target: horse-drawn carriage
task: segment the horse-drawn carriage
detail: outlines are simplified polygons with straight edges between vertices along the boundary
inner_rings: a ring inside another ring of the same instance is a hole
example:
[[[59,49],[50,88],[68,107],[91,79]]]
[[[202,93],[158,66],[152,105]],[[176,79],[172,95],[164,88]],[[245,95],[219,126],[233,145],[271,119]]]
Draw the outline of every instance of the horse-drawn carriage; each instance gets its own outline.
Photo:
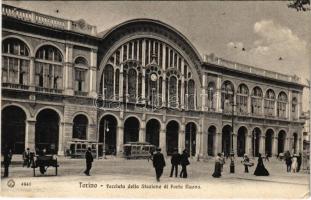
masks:
[[[59,167],[57,159],[54,155],[43,155],[39,156],[34,156],[32,162],[32,166],[31,166],[33,169],[33,176],[36,176],[36,168],[38,168],[40,169],[40,173],[43,174],[45,173],[48,167],[54,167],[55,169],[55,176],[57,176],[58,172],[58,167]]]

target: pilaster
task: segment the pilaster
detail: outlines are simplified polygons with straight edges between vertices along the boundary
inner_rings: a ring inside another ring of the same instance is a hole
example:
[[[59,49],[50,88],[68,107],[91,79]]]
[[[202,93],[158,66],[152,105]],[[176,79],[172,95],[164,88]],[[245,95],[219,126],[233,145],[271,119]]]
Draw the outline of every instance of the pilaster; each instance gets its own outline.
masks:
[[[26,125],[25,140],[25,148],[30,148],[30,151],[35,151],[35,128],[36,120],[34,119],[30,119],[26,121]]]

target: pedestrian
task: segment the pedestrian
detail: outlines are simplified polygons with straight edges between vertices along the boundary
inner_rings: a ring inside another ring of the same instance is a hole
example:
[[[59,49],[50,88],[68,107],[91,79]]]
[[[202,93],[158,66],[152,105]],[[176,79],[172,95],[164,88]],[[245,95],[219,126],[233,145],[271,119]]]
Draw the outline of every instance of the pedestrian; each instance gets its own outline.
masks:
[[[37,163],[38,167],[39,165],[40,173],[43,174],[46,172],[46,169],[43,163]],[[44,157],[46,154],[46,149],[44,148],[40,150],[38,154],[40,157]]]
[[[163,172],[163,168],[166,166],[163,154],[161,152],[161,148],[156,148],[156,152],[153,156],[153,166],[155,169],[156,175],[156,179],[159,183],[160,180],[161,175],[162,177]]]
[[[302,161],[302,155],[300,152],[297,158],[297,164],[298,164],[297,168],[297,172],[299,172],[301,167]]]
[[[248,173],[249,173],[248,167],[253,165],[251,164],[253,163],[251,163],[249,158],[247,154],[244,154],[243,161],[242,161],[244,165],[245,171],[243,172]]]
[[[149,161],[150,159],[152,162],[153,158],[154,149],[152,148],[151,147],[149,152],[150,154],[147,159],[149,163]]]
[[[190,163],[188,158],[189,156],[188,151],[185,149],[180,157],[180,163],[182,167],[182,169],[180,173],[180,177],[183,178],[187,178],[187,165],[191,164]]]
[[[12,155],[11,149],[10,148],[6,146],[4,149],[4,156],[3,154],[4,158],[3,162],[4,166],[4,174],[3,176],[4,178],[9,176],[9,167],[11,163]]]
[[[26,166],[27,166],[28,169],[30,166],[31,161],[30,158],[30,149],[28,148],[24,151],[23,156],[23,167]]]
[[[285,155],[285,161],[287,168],[287,172],[291,172],[292,159],[290,154],[288,150]]]
[[[269,173],[265,167],[264,168],[263,160],[260,153],[258,155],[258,163],[254,173],[254,175],[259,176],[269,176]]]
[[[297,171],[298,165],[297,160],[297,156],[298,157],[295,153],[292,159],[291,169],[293,173],[296,173]]]
[[[171,170],[170,177],[174,176],[173,175],[174,170],[175,168],[175,177],[177,177],[178,173],[178,166],[180,163],[180,153],[179,155],[178,150],[179,149],[175,148],[173,154],[171,158]]]
[[[91,154],[91,149],[89,146],[85,154],[86,164],[86,170],[84,172],[85,175],[90,176],[90,171],[92,167],[93,157],[92,152]]]
[[[226,161],[225,156],[224,152],[223,151],[220,155],[220,160],[221,172],[223,172],[223,166],[225,163],[225,159]]]
[[[219,152],[215,158],[215,164],[214,173],[211,175],[215,178],[217,178],[221,177],[221,170],[222,154],[220,153]]]
[[[265,160],[269,162],[269,155],[270,154],[266,153]]]

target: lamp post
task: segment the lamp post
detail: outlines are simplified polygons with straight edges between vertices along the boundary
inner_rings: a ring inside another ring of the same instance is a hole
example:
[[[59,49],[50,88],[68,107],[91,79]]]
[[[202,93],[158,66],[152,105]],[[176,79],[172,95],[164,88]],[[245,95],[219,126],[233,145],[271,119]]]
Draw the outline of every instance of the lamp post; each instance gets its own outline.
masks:
[[[109,132],[108,123],[105,119],[104,124],[104,131],[103,146],[103,155],[104,159],[108,159],[106,157],[106,133],[108,133]]]
[[[230,102],[232,107],[231,118],[232,119],[231,124],[232,125],[231,128],[231,138],[230,142],[231,144],[230,143],[231,148],[230,159],[231,159],[230,166],[230,173],[235,173],[235,169],[234,156],[233,138],[234,128],[234,105],[235,107],[234,100],[234,89],[232,92],[232,99],[229,99],[229,103]],[[230,92],[227,89],[227,97],[229,97],[228,93]]]

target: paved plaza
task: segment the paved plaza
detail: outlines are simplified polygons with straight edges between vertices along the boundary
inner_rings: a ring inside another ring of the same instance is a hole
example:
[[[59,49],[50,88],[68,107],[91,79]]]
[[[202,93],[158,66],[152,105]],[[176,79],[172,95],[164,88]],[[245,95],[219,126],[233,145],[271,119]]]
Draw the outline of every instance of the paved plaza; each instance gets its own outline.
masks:
[[[95,160],[90,177],[83,174],[86,162],[82,159],[59,159],[60,167],[58,176],[54,176],[54,169],[48,169],[46,176],[33,177],[33,172],[31,168],[23,168],[20,164],[15,162],[10,169],[10,177],[2,180],[1,186],[4,195],[17,196],[16,190],[26,196],[76,196],[105,197],[109,196],[116,197],[146,197],[147,194],[150,198],[160,197],[169,198],[192,198],[196,197],[217,198],[242,197],[255,198],[265,197],[282,198],[300,198],[309,196],[309,174],[303,173],[287,173],[285,163],[274,159],[264,163],[271,175],[267,177],[257,177],[253,175],[256,166],[250,168],[250,173],[245,175],[243,166],[241,163],[241,158],[237,158],[235,162],[236,166],[236,173],[232,174],[229,173],[229,159],[225,164],[223,173],[221,178],[217,179],[211,176],[213,172],[214,164],[214,160],[201,161],[191,160],[191,164],[188,169],[189,179],[173,178],[169,178],[170,168],[170,161],[168,157],[166,161],[167,165],[165,169],[160,183],[156,182],[155,177],[155,173],[151,161],[143,160],[125,160],[122,158],[109,157],[105,160]],[[14,180],[14,187],[8,187],[8,180]]]

